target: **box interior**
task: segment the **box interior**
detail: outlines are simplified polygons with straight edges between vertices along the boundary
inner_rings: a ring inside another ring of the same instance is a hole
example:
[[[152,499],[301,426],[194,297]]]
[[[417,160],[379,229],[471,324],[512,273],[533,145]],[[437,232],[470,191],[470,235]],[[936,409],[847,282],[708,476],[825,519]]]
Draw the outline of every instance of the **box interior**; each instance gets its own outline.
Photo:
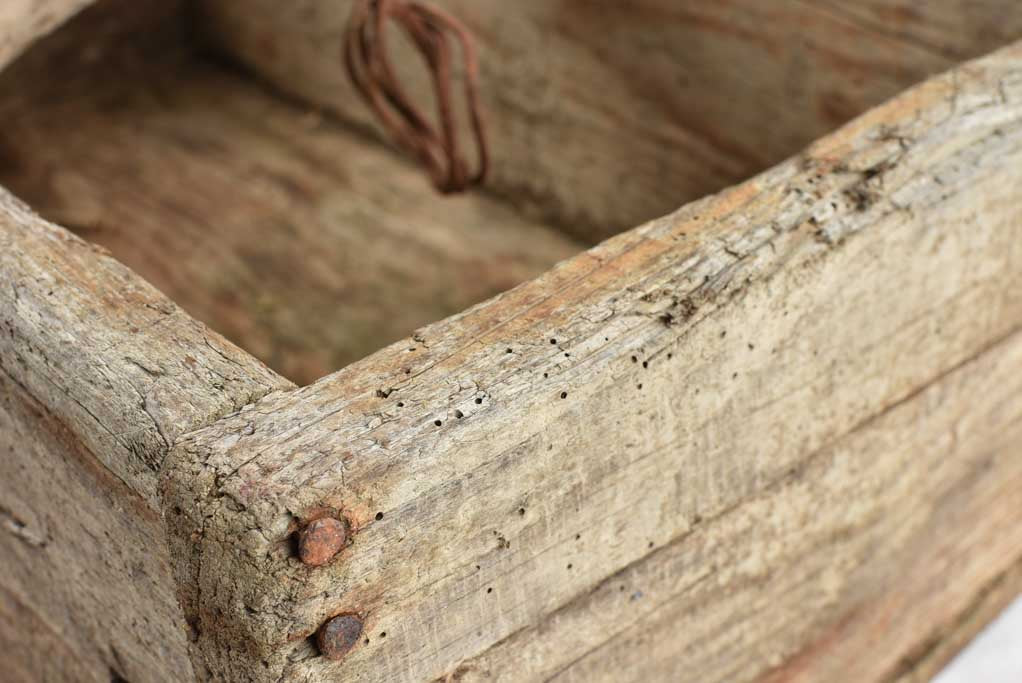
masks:
[[[744,178],[794,152],[817,136],[926,74],[925,60],[907,61],[903,72],[875,71],[876,84],[848,81],[849,94],[831,92],[809,116],[813,124],[780,114],[800,84],[782,84],[798,56],[815,54],[809,42],[774,55],[788,71],[754,60],[736,66],[692,38],[720,28],[695,26],[690,16],[638,12],[613,35],[595,63],[642,80],[644,88],[634,107],[643,124],[629,133],[635,143],[598,153],[604,140],[587,126],[586,107],[599,112],[565,79],[543,77],[544,92],[583,105],[576,129],[595,160],[581,172],[579,160],[566,151],[562,168],[555,149],[544,157],[540,188],[514,184],[511,159],[493,158],[495,184],[452,197],[437,194],[420,168],[365,125],[363,103],[315,97],[315,82],[290,89],[287,69],[262,71],[250,48],[236,50],[224,35],[223,3],[101,1],[34,46],[0,76],[0,182],[49,219],[106,248],[193,315],[298,384],[307,384],[404,336],[536,276],[601,239]],[[487,101],[500,149],[531,148],[553,120]],[[670,164],[676,128],[699,112],[700,125],[688,125],[687,135],[704,141],[703,176]],[[613,192],[592,193],[607,220],[564,209],[563,197],[586,190],[589,176],[621,188],[619,204]],[[552,23],[564,40],[583,34],[587,46],[610,9],[598,3],[574,3],[573,34]],[[693,60],[643,61],[624,48],[630,40],[648,50],[692,48]],[[830,67],[823,52],[798,68],[806,84]],[[327,54],[319,68],[343,78],[339,54]],[[577,58],[565,49],[545,56],[554,65]],[[633,193],[627,171],[644,169]],[[256,20],[275,26],[273,14]],[[743,111],[725,116],[730,103]]]

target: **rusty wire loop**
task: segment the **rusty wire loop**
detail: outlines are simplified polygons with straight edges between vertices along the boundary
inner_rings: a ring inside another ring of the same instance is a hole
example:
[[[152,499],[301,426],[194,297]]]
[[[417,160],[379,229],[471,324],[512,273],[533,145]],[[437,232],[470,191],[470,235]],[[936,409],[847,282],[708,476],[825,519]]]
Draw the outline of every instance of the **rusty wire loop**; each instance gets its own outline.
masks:
[[[396,143],[412,155],[426,168],[435,187],[442,193],[460,192],[483,181],[488,169],[488,150],[477,87],[478,63],[474,42],[470,32],[459,20],[433,5],[413,0],[355,0],[344,45],[344,60],[350,79],[361,96]],[[388,55],[385,30],[388,19],[402,28],[424,59],[432,77],[437,109],[439,130],[411,100],[395,75]],[[464,62],[464,88],[467,111],[477,153],[477,168],[471,172],[459,149],[456,112],[452,99],[453,81],[453,53],[450,37],[460,46]]]

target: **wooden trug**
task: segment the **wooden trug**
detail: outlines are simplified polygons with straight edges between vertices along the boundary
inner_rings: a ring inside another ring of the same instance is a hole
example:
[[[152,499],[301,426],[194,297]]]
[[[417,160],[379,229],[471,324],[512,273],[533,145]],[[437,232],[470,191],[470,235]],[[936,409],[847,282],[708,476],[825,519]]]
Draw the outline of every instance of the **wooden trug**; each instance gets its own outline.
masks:
[[[482,44],[500,168],[491,191],[444,203],[412,166],[380,145],[324,56],[347,4],[241,3],[100,3],[27,48],[86,3],[49,0],[0,11],[0,183],[0,255],[0,640],[5,680],[476,681],[492,680],[925,681],[1022,587],[1022,42],[961,64],[822,134],[923,75],[1009,40],[1015,18],[1002,3],[941,3],[888,30],[882,20],[918,7],[903,1],[735,3],[672,14],[668,0],[645,0],[594,48],[609,5],[522,1],[520,14],[496,20],[498,2],[443,1],[471,24]],[[316,519],[336,532],[310,565],[298,559],[301,531]],[[680,105],[657,93],[683,72],[706,98]],[[629,100],[616,91],[640,61],[650,81]],[[782,106],[803,85],[827,92],[813,107]],[[666,48],[693,68],[679,73],[648,59]],[[773,56],[760,85],[741,85],[765,52]],[[606,110],[593,101],[587,82],[606,83]],[[716,91],[699,59],[724,69]],[[819,138],[786,161],[738,182],[807,142]],[[717,189],[635,229],[614,232]],[[59,84],[45,82],[55,63],[65,70]],[[631,106],[647,133],[628,127]]]

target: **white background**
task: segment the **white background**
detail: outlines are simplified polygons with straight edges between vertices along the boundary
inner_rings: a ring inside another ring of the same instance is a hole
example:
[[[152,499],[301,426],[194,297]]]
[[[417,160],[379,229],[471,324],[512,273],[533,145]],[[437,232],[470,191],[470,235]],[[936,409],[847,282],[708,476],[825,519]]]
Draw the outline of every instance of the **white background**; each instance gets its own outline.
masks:
[[[945,670],[933,679],[932,683],[1022,683],[1022,596],[1011,605],[947,666]]]

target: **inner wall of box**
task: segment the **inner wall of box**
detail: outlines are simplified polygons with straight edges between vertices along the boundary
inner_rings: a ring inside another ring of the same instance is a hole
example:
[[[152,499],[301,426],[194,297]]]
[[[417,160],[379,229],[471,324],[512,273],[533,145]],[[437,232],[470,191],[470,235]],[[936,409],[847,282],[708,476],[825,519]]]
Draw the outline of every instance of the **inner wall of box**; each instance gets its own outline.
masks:
[[[185,15],[151,3],[101,2],[32,50],[0,76],[0,182],[47,218],[104,247],[200,320],[299,384],[311,382],[433,321],[452,315],[548,270],[556,262],[577,254],[585,245],[555,229],[521,216],[513,207],[479,192],[446,199],[437,195],[417,167],[381,145],[286,97],[198,46]]]
[[[835,13],[828,3],[745,0],[680,8],[674,0],[627,3],[537,0],[439,0],[474,30],[482,61],[480,85],[495,163],[486,189],[453,198],[437,196],[419,169],[384,144],[367,110],[354,95],[337,58],[351,0],[273,0],[174,2],[103,0],[42,42],[0,75],[0,181],[46,217],[107,248],[192,314],[299,384],[313,381],[413,331],[531,278],[594,242],[749,176],[924,75],[1008,40],[1021,25],[1016,17],[992,24],[956,0],[934,15],[890,25],[912,36],[870,29],[869,12],[903,4],[896,0],[864,2],[858,18]],[[394,59],[414,96],[429,101],[425,72],[396,40]],[[942,45],[927,45],[936,20],[959,26]]]

